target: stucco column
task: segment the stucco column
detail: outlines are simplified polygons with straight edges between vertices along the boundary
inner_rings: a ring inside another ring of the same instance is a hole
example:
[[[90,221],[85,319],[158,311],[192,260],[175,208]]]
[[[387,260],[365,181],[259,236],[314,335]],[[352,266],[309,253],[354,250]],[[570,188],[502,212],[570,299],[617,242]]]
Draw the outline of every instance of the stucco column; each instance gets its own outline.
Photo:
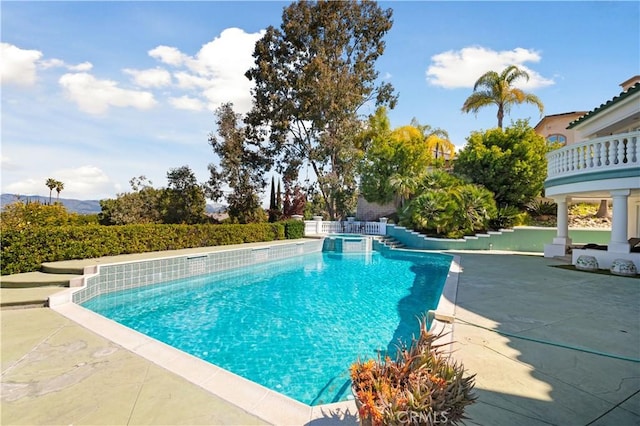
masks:
[[[555,245],[563,245],[568,248],[572,241],[569,237],[568,228],[568,204],[570,200],[570,197],[555,197],[553,198],[557,205],[557,236],[554,238],[553,243]]]
[[[572,242],[568,235],[568,204],[572,198],[565,196],[559,196],[557,197],[552,197],[557,205],[557,232],[556,236],[553,240],[552,244],[544,244],[544,256],[547,257],[565,256],[568,248]]]
[[[316,229],[316,234],[322,234],[322,227],[323,217],[321,216],[314,216],[311,218],[315,221]]]
[[[388,218],[384,217],[380,217],[382,218],[379,218],[380,225],[379,232],[380,235],[386,235],[386,227],[388,220]]]
[[[628,198],[630,194],[630,190],[617,190],[615,191],[611,191],[613,202],[612,223],[611,238],[608,248],[608,252],[625,253],[630,253],[630,247],[628,241]]]

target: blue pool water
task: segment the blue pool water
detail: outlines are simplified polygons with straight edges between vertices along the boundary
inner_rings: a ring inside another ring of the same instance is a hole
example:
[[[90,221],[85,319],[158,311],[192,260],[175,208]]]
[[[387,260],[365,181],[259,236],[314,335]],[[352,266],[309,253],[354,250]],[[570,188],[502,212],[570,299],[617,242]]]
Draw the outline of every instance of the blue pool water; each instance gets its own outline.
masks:
[[[83,306],[124,325],[307,404],[316,405],[345,400],[350,393],[349,366],[359,358],[376,357],[378,352],[390,350],[394,354],[398,338],[406,341],[418,331],[417,318],[437,305],[452,259],[448,255],[403,253],[334,254],[323,252],[204,276],[102,295],[85,302]]]

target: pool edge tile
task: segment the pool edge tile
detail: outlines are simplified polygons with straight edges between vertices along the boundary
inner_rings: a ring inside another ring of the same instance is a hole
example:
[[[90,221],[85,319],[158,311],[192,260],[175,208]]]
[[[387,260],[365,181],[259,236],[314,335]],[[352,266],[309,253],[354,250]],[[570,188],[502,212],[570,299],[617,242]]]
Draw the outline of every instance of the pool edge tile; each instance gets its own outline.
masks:
[[[73,291],[61,292],[60,297],[50,308],[84,327],[194,384],[257,417],[275,424],[305,424],[315,421],[335,422],[353,419],[357,424],[357,409],[353,400],[314,406],[307,405],[166,344],[104,317],[69,300]],[[455,316],[458,281],[460,270],[460,256],[448,254],[453,257],[445,284],[436,309],[440,312]],[[434,321],[431,330],[433,332],[440,327],[446,332],[443,343],[453,343],[453,325]]]

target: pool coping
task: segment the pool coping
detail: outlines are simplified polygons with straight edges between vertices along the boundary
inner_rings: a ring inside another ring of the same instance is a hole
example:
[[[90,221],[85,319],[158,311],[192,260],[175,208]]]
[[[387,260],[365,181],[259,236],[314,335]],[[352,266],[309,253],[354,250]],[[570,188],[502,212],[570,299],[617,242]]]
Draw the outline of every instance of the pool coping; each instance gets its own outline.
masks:
[[[304,424],[322,419],[333,420],[357,416],[357,409],[353,400],[321,405],[311,406],[303,403],[166,344],[100,315],[72,302],[72,294],[82,289],[78,284],[85,281],[79,277],[76,286],[52,295],[49,299],[49,307],[53,310],[93,332],[109,340],[242,409],[248,413],[272,424]],[[456,302],[460,269],[460,256],[440,251],[391,249],[399,252],[403,251],[445,254],[453,258],[436,311],[429,311],[432,318],[431,333],[443,333],[438,342],[446,345],[453,343],[453,325],[446,320],[455,316]],[[87,273],[97,273],[97,266],[86,268]],[[164,256],[159,254],[158,260],[172,255]],[[265,248],[271,244],[265,243]]]

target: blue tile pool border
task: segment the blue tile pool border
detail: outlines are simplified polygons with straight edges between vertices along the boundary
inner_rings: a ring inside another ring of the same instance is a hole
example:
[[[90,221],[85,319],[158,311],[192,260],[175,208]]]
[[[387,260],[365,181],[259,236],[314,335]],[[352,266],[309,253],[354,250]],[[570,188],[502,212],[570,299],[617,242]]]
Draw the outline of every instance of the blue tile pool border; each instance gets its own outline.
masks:
[[[208,274],[279,260],[301,255],[322,251],[322,239],[312,241],[296,242],[258,247],[233,248],[201,253],[189,254],[153,259],[130,261],[115,264],[99,265],[94,274],[85,275],[84,282],[79,290],[73,292],[71,299],[72,303],[81,304],[100,295],[125,290],[156,285],[165,282]]]

